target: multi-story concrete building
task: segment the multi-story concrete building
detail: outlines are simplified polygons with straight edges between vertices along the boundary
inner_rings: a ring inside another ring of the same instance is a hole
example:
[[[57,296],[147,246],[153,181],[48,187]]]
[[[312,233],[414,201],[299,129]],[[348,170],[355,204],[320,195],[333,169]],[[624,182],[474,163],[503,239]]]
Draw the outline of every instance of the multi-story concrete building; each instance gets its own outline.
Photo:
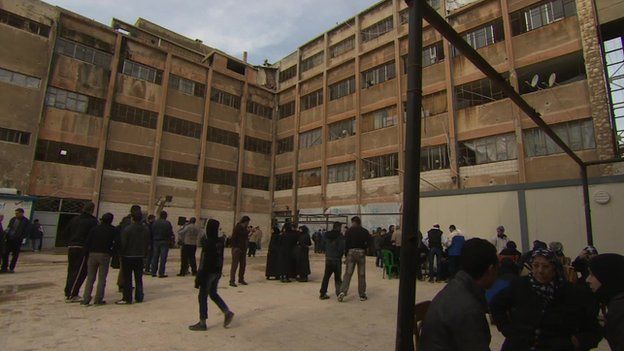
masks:
[[[361,214],[367,226],[398,224],[403,185],[407,38],[407,10],[403,0],[384,0],[298,48],[295,52],[271,66],[257,67],[140,18],[134,26],[114,19],[110,28],[68,11],[33,0],[24,0],[0,5],[0,69],[3,75],[0,90],[1,130],[6,134],[0,155],[2,185],[39,198],[34,213],[59,228],[83,200],[94,200],[101,211],[110,211],[121,217],[133,202],[153,211],[159,199],[174,197],[167,209],[175,220],[178,216],[220,219],[227,232],[239,215],[248,214],[261,226],[267,228],[272,214]],[[425,23],[423,58],[422,178],[420,184],[423,194],[421,218],[424,223],[458,224],[471,235],[485,235],[499,224],[506,225],[513,238],[526,246],[533,239],[565,241],[575,250],[583,245],[582,204],[577,186],[578,168],[539,129],[438,33]],[[620,62],[604,60],[602,41],[621,38],[608,52],[621,52],[623,1],[602,2],[597,8],[592,0],[519,0],[445,1],[429,1],[541,114],[585,161],[617,157],[616,120],[622,125],[621,100],[608,83],[617,83],[604,67]],[[622,169],[618,164],[591,168],[596,198],[594,213],[598,243],[610,241],[616,231],[614,221],[603,220],[623,208]]]

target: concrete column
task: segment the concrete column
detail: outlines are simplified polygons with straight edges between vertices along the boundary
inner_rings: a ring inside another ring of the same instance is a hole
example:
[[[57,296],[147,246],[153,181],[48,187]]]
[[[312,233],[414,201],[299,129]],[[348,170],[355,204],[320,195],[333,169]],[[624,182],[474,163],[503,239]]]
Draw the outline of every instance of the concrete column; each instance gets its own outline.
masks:
[[[361,47],[360,28],[361,26],[359,14],[355,18],[355,75],[356,97],[356,114],[355,118],[356,146],[355,150],[356,154],[356,202],[358,215],[361,215],[362,181],[362,166],[361,149],[362,131],[361,124],[362,126],[361,105],[361,71],[360,64]]]
[[[205,159],[207,151],[207,135],[208,133],[210,108],[211,102],[210,95],[213,73],[213,68],[207,68],[208,70],[205,82],[206,89],[205,92],[205,101],[202,120],[203,120],[200,144],[200,151],[197,176],[197,187],[195,201],[195,216],[197,219],[201,219],[201,214],[203,191],[203,181],[205,170]]]
[[[327,31],[324,35],[324,60],[323,83],[323,105],[322,142],[321,165],[321,207],[324,213],[326,208],[327,186],[328,182],[327,151],[327,144],[329,140],[328,133],[329,129],[327,125],[328,105],[329,100],[328,85],[328,65],[329,61],[328,48],[329,48],[328,41],[328,34]]]
[[[245,165],[245,148],[246,124],[247,116],[246,107],[248,96],[248,88],[247,76],[245,79],[241,101],[240,110],[240,140],[238,161],[236,194],[235,199],[234,223],[238,223],[240,215],[242,203],[242,181]]]
[[[301,54],[301,50],[298,48],[297,55],[297,82],[295,86],[295,107],[294,124],[293,147],[293,173],[292,204],[291,209],[293,217],[297,215],[298,207],[298,176],[299,142],[299,132],[301,111],[300,110],[301,106],[300,101],[301,97],[300,90],[300,72],[299,70]]]
[[[401,65],[400,45],[399,34],[400,20],[399,16],[401,0],[393,0],[395,9],[394,14],[394,38],[395,64],[397,92],[397,100],[396,104],[397,112],[397,140],[399,164],[398,168],[402,171],[399,174],[399,191],[402,195],[404,187],[405,154],[404,141],[405,132],[404,127],[404,121],[402,92]]]
[[[456,180],[454,184],[455,188],[461,188],[461,181],[459,171],[457,149],[458,151],[456,128],[455,129],[456,112],[454,103],[455,99],[454,92],[454,84],[452,64],[453,62],[451,47],[450,43],[445,39],[443,37],[443,49],[445,58],[444,62],[445,70],[445,76],[447,104],[447,126],[446,131],[449,162],[451,172],[451,176],[454,176]]]

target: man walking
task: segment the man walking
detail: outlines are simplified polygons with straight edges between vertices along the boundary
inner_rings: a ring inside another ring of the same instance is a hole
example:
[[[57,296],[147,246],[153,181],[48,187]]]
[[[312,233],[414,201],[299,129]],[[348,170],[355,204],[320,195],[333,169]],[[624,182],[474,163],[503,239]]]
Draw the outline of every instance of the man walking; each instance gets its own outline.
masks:
[[[197,272],[196,256],[197,242],[200,230],[196,224],[196,218],[192,217],[189,221],[189,224],[178,232],[178,242],[182,245],[181,266],[179,276],[185,276],[187,273],[190,264],[192,276],[196,276]]]
[[[424,243],[428,246],[429,250],[428,258],[429,262],[429,282],[439,281],[442,275],[441,262],[444,238],[443,237],[443,233],[440,229],[440,224],[434,224],[433,228],[428,231],[427,237],[423,239]]]
[[[143,302],[144,298],[142,275],[143,275],[143,258],[146,256],[149,243],[149,231],[147,227],[141,223],[142,215],[140,212],[132,214],[132,224],[126,227],[121,234],[121,240],[120,244],[121,250],[121,262],[123,269],[122,271],[124,275],[123,298],[115,303],[121,305],[132,304],[133,276],[136,286],[134,293],[134,297],[137,303]]]
[[[342,224],[339,222],[334,222],[333,229],[325,234],[325,257],[326,255],[325,264],[325,270],[320,291],[320,300],[326,300],[330,298],[327,294],[329,280],[333,274],[334,278],[336,295],[339,296],[342,283],[342,257],[344,254],[345,243],[340,231]]]
[[[106,303],[103,299],[105,290],[107,276],[115,239],[117,236],[117,229],[112,224],[114,217],[111,213],[105,213],[101,218],[101,223],[90,230],[85,245],[85,252],[88,258],[87,261],[87,279],[83,296],[82,305],[88,306],[91,303],[93,287],[97,276],[97,287],[94,301],[94,305],[102,305]]]
[[[155,220],[155,215],[151,214],[147,216],[147,220],[145,223],[148,228],[150,234],[148,251],[146,256],[144,260],[144,273],[150,275],[151,275],[151,270],[152,254],[153,250],[152,246],[153,244],[152,229],[152,224],[153,224]]]
[[[366,288],[366,269],[365,265],[366,261],[366,250],[371,239],[369,232],[361,226],[361,220],[357,215],[351,218],[351,226],[345,234],[346,241],[345,248],[347,255],[347,261],[346,270],[343,281],[341,285],[341,291],[338,297],[339,303],[343,301],[348,292],[351,279],[357,264],[358,282],[358,292],[360,297],[360,301],[367,301]]]
[[[159,215],[159,219],[152,224],[152,264],[151,271],[152,277],[156,277],[158,272],[158,278],[166,278],[166,265],[171,238],[174,236],[172,224],[167,219],[168,215],[166,211],[162,211]]]
[[[3,253],[3,261],[0,273],[4,273],[8,272],[13,273],[17,263],[21,249],[22,242],[26,236],[30,223],[29,219],[24,216],[24,211],[21,207],[15,210],[15,216],[10,220],[5,233],[6,238],[5,249]],[[9,254],[12,257],[9,264]]]
[[[244,285],[248,285],[244,278],[246,266],[246,255],[249,238],[249,234],[248,227],[251,219],[247,216],[243,216],[234,228],[231,240],[232,248],[232,262],[230,274],[230,281],[229,285],[232,287],[237,287],[235,280],[236,276],[236,272],[239,266],[238,277],[239,284]]]
[[[84,204],[82,212],[79,216],[73,218],[69,223],[67,227],[67,237],[69,238],[68,247],[68,269],[65,290],[66,302],[80,302],[79,291],[87,276],[87,257],[84,249],[88,235],[92,228],[98,224],[97,220],[93,215],[95,206],[93,202],[88,202]]]

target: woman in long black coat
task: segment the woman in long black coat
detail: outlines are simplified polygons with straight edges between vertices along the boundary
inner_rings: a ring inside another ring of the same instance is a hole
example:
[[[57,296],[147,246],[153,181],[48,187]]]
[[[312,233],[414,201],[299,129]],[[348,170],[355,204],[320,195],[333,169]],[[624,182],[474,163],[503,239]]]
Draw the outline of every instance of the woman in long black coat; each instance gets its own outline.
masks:
[[[309,258],[309,248],[312,244],[310,236],[308,226],[303,226],[299,229],[301,230],[298,237],[297,245],[294,252],[296,256],[297,268],[297,280],[300,282],[308,282],[308,276],[311,274]]]
[[[293,250],[297,246],[298,238],[298,232],[294,231],[291,223],[285,223],[282,234],[280,235],[279,242],[279,262],[280,280],[283,282],[290,282],[290,278],[296,277],[296,260],[294,259]]]
[[[267,261],[265,274],[267,279],[278,279],[280,275],[279,263],[279,251],[280,231],[277,225],[275,225],[272,232],[269,245],[267,257]]]

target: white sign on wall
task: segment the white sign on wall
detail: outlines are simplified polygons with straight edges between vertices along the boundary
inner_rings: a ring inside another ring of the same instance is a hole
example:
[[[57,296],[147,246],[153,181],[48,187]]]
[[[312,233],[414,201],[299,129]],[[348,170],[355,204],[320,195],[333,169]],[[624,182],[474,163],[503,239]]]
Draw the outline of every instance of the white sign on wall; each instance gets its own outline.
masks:
[[[0,195],[0,214],[4,215],[7,224],[10,218],[14,217],[16,209],[20,208],[24,209],[24,215],[29,218],[31,217],[33,206],[33,200],[29,198],[19,197],[12,197]]]

